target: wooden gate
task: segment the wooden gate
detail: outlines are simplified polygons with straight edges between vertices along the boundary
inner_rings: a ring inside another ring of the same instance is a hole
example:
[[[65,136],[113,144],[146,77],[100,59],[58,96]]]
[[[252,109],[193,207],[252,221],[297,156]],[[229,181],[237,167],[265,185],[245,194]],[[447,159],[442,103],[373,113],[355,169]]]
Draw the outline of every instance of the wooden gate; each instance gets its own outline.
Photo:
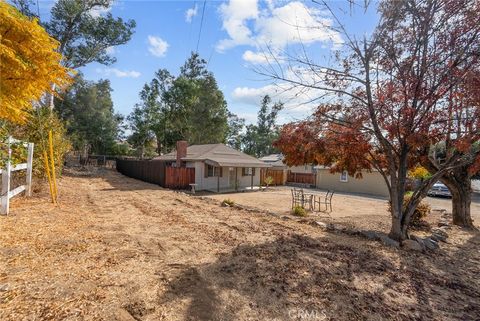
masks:
[[[189,184],[195,183],[195,168],[175,167],[166,167],[165,172],[165,187],[175,189],[185,189],[189,188]]]
[[[287,177],[287,182],[289,183],[293,183],[311,185],[316,185],[316,174],[312,173],[297,173],[289,171],[288,170]]]
[[[270,176],[271,178],[272,176],[273,182],[269,185],[283,185],[284,183],[284,170],[277,170],[266,168],[268,169],[262,168],[260,172],[260,183],[261,185],[265,185],[265,178]]]

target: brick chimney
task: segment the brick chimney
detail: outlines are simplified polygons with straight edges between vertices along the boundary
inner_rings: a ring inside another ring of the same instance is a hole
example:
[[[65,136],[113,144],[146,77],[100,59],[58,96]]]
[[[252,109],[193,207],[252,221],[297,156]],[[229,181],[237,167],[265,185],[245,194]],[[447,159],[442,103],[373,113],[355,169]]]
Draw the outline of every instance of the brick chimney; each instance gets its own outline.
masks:
[[[188,145],[187,141],[181,140],[183,141],[177,141],[176,144],[176,167],[182,167],[182,161],[181,159],[187,156],[187,149]]]

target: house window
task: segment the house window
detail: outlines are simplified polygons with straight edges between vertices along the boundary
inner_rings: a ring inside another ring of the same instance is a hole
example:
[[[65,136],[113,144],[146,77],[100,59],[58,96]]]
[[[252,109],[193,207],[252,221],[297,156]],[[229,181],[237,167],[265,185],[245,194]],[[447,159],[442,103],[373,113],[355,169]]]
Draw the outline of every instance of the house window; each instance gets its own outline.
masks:
[[[347,171],[343,171],[340,176],[340,181],[343,182],[348,182],[348,173]]]
[[[221,169],[220,167],[216,167],[211,165],[206,165],[206,169],[207,177],[214,177],[221,176]]]
[[[255,168],[248,167],[250,168],[242,168],[242,176],[254,176],[255,174]]]

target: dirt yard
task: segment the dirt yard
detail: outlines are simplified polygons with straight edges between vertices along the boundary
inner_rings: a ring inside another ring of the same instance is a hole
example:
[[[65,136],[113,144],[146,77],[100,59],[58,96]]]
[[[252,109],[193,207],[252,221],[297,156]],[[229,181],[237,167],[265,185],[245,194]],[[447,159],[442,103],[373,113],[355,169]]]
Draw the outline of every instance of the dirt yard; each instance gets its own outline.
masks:
[[[93,175],[84,175],[80,172],[68,172],[59,182],[60,206],[49,205],[47,194],[38,194],[32,199],[17,199],[12,203],[12,216],[0,217],[0,320],[297,320],[480,320],[480,234],[452,228],[449,244],[443,243],[441,249],[427,255],[384,247],[378,242],[322,231],[317,227],[268,215],[219,206],[219,202],[198,199],[125,177],[113,171],[101,171]]]
[[[379,197],[364,195],[357,195],[342,193],[336,193],[332,199],[332,212],[327,213],[323,212],[313,212],[310,215],[326,222],[335,222],[364,229],[373,229],[388,232],[390,225],[390,216],[388,213],[387,200]],[[219,201],[230,199],[239,204],[263,209],[277,213],[287,215],[290,213],[292,204],[291,187],[287,186],[280,186],[276,187],[271,187],[267,190],[260,192],[251,192],[220,194],[208,194],[209,197]],[[451,199],[427,197],[424,201],[431,205],[432,210],[446,210],[451,212]],[[475,222],[480,223],[480,197],[475,195],[472,203],[471,210],[472,216]],[[313,194],[317,197],[324,197],[326,192],[315,189],[304,189],[305,193]],[[429,219],[433,222],[438,218],[439,214],[434,211]]]

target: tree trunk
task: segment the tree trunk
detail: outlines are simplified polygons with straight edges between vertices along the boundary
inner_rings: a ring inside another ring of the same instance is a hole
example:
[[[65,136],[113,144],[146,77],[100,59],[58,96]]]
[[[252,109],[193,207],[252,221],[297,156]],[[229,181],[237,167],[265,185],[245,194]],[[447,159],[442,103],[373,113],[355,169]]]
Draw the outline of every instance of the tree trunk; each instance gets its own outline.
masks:
[[[472,190],[471,185],[471,176],[468,170],[468,166],[461,166],[443,175],[439,180],[448,187],[452,195],[452,208],[453,224],[464,227],[470,228],[474,228],[473,222],[470,211]],[[422,165],[434,175],[436,168],[429,160]]]
[[[388,236],[392,239],[397,241],[400,242],[408,238],[407,229],[404,229],[402,223],[402,219],[400,218],[394,217],[392,212],[392,222],[391,229]]]
[[[452,208],[453,224],[464,227],[470,228],[474,227],[470,212],[472,188],[471,187],[471,178],[468,172],[468,169],[464,167],[460,167],[444,175],[441,180],[449,189],[452,195]]]

